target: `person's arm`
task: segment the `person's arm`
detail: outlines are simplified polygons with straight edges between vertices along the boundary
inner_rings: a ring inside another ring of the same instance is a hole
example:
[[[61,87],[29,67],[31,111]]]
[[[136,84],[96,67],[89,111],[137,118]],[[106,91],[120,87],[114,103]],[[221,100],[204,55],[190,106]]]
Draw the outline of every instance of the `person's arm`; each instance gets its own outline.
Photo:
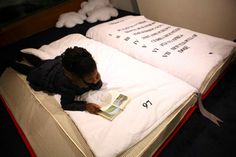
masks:
[[[100,112],[100,106],[96,104],[92,103],[88,103],[85,101],[74,101],[74,96],[72,95],[61,95],[61,103],[62,107],[64,110],[79,111],[85,111],[85,110],[89,112],[89,113],[96,114],[99,110]]]
[[[93,90],[97,90],[101,88],[103,83],[102,83],[101,79],[100,82],[99,80],[97,84],[90,84],[89,87]]]
[[[86,106],[87,102],[85,101],[74,101],[74,95],[67,95],[63,94],[65,95],[61,95],[61,103],[62,107],[64,110],[79,111],[84,111],[86,110]]]

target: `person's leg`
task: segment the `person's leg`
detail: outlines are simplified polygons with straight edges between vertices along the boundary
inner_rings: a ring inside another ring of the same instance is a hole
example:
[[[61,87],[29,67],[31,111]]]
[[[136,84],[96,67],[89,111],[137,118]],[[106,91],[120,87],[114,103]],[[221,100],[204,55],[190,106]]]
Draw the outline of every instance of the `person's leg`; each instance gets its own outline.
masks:
[[[25,75],[29,75],[27,74],[34,68],[32,67],[21,63],[15,62],[11,64],[11,67],[18,72]]]
[[[41,65],[42,61],[39,57],[35,56],[36,55],[22,53],[21,56],[24,58],[31,64],[35,67],[39,67]]]

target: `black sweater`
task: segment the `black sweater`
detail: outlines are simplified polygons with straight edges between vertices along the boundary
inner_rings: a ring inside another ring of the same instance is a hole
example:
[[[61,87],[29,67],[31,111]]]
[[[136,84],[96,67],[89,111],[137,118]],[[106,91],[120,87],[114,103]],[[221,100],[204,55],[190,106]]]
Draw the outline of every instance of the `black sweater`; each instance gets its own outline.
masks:
[[[75,101],[75,96],[79,96],[86,92],[90,90],[96,90],[102,87],[102,83],[101,79],[97,84],[88,84],[88,87],[84,88],[82,88],[71,83],[71,81],[65,76],[60,56],[54,59],[50,60],[45,60],[40,66],[35,68],[28,73],[27,78],[28,82],[29,81],[30,85],[33,89],[38,91],[40,90],[45,91],[50,93],[59,94],[61,95],[61,104],[63,109],[66,110],[75,110],[84,111],[86,108],[86,101]]]

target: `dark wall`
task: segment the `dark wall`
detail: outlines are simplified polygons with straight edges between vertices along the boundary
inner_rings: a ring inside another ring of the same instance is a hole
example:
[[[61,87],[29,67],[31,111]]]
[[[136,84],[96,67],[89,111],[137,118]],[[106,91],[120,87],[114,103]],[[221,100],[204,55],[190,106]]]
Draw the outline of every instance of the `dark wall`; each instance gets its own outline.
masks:
[[[67,1],[65,0],[3,0],[5,1],[0,1],[0,27],[6,26],[6,25],[19,19],[27,16],[42,9],[59,4],[64,1]]]

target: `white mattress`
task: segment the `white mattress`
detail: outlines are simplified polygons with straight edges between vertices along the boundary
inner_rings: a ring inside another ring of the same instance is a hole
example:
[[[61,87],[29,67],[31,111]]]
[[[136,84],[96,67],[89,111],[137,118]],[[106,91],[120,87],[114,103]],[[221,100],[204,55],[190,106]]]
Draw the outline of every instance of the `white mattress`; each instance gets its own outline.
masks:
[[[198,90],[185,82],[167,73],[132,58],[114,49],[96,41],[87,38],[79,34],[72,34],[47,45],[45,45],[38,49],[30,48],[22,50],[22,52],[35,54],[39,56],[47,56],[43,59],[52,58],[62,53],[66,48],[75,46],[84,47],[91,53],[97,63],[98,69],[101,75],[104,84],[101,90],[98,91],[97,94],[89,94],[92,96],[102,95],[111,90],[115,90],[123,93],[129,96],[131,100],[124,111],[112,121],[107,120],[100,116],[78,111],[66,111],[80,131],[91,149],[95,156],[108,157],[117,156],[140,141],[149,134],[165,120],[170,115],[193,95]],[[152,102],[147,107],[142,104],[148,101]]]
[[[209,86],[203,83],[210,77],[207,75],[219,66],[233,53],[236,46],[234,42],[203,34],[186,29],[169,25],[151,20],[143,16],[126,16],[121,18],[94,26],[87,31],[86,36],[93,39],[113,47],[130,56],[160,69],[169,73],[185,81],[197,89],[202,93],[206,91],[204,86]],[[202,89],[205,89],[203,92]]]

